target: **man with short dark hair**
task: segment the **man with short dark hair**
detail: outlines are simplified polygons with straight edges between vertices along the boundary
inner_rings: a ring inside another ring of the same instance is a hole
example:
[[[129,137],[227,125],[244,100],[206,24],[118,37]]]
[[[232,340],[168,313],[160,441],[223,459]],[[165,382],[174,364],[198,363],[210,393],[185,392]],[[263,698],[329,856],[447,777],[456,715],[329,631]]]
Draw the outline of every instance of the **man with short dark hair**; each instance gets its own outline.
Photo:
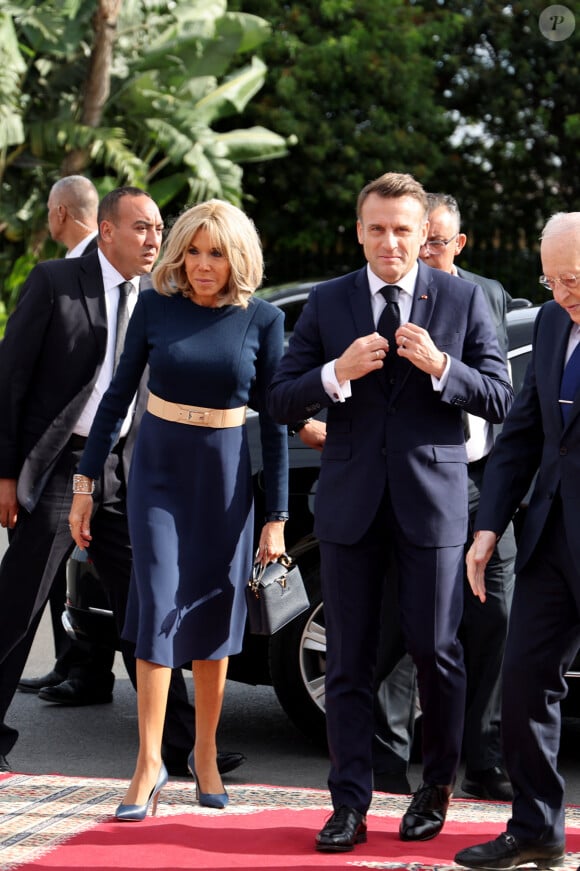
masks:
[[[487,601],[485,606],[472,595],[465,575],[465,595],[460,637],[464,648],[467,680],[465,725],[463,743],[465,775],[460,786],[465,793],[481,798],[510,801],[512,797],[511,785],[503,766],[501,747],[501,670],[514,583],[513,571],[516,553],[514,528],[511,522],[498,542],[486,571]],[[413,693],[413,673],[407,657],[399,664],[399,672],[386,676],[377,689],[376,726],[374,741],[375,789],[400,792],[399,783],[405,784],[412,743],[415,708]],[[428,265],[478,284],[484,292],[500,348],[507,360],[507,295],[500,282],[460,269],[454,261],[466,245],[467,237],[461,230],[461,218],[457,201],[450,195],[431,192],[428,196],[429,228],[427,238],[419,253],[420,259]],[[469,414],[466,419],[468,434],[466,445],[468,458],[469,537],[466,547],[471,544],[471,532],[479,503],[479,494],[485,469],[493,444],[493,428],[487,421]]]
[[[357,200],[357,234],[368,263],[363,269],[313,287],[269,391],[271,416],[284,423],[305,419],[327,407],[327,430],[315,503],[315,533],[320,541],[322,591],[327,632],[326,715],[331,767],[329,782],[334,812],[318,836],[316,846],[321,851],[347,851],[366,839],[366,815],[372,796],[373,675],[376,660],[385,569],[393,552],[400,580],[399,599],[406,644],[417,665],[423,720],[424,778],[400,824],[402,840],[427,840],[442,830],[459,763],[465,700],[465,676],[462,651],[457,635],[463,607],[463,548],[467,533],[467,462],[462,421],[463,409],[499,423],[503,418],[514,396],[481,288],[418,262],[419,248],[427,240],[427,200],[423,187],[408,174],[387,173],[364,187]]]

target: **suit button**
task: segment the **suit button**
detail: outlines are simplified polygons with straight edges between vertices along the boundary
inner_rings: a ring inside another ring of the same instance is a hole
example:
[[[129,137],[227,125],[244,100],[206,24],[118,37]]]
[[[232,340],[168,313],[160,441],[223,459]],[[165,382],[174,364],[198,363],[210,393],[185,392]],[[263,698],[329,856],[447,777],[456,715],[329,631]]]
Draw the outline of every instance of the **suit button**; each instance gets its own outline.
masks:
[[[564,446],[562,446],[559,452],[561,456],[566,456],[568,452],[568,448]]]

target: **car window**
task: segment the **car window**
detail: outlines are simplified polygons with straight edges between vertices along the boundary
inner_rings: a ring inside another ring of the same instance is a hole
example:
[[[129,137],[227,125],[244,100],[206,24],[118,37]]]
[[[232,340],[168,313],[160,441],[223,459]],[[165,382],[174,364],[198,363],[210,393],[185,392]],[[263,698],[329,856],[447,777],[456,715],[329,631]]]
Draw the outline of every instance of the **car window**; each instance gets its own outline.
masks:
[[[512,382],[515,395],[519,392],[523,384],[525,373],[530,360],[532,348],[531,344],[520,347],[509,352],[508,355],[511,370]]]

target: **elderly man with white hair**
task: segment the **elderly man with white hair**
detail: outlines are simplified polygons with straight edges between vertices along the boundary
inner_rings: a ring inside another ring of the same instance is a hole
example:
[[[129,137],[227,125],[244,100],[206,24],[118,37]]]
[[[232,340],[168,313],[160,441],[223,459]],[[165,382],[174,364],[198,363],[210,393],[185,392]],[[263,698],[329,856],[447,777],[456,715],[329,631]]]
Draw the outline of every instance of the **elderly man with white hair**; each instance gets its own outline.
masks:
[[[457,863],[473,869],[511,869],[532,862],[542,869],[561,864],[565,851],[565,808],[564,783],[556,768],[560,737],[560,702],[567,692],[564,676],[580,648],[580,372],[580,212],[555,214],[547,223],[541,236],[542,275],[539,282],[552,291],[554,299],[541,307],[536,321],[532,356],[523,387],[509,413],[485,472],[476,524],[475,540],[467,556],[469,580],[474,594],[485,602],[485,567],[499,538],[537,474],[518,546],[515,589],[503,669],[503,703],[502,722],[504,759],[514,790],[512,814],[505,831],[497,839],[462,850],[454,857]]]

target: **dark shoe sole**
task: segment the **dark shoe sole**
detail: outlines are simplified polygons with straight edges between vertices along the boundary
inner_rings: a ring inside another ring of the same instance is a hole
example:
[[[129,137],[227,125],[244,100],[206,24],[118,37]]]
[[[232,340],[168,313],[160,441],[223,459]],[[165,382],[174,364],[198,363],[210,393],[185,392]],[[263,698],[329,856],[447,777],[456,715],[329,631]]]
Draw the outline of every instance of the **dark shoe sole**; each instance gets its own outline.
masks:
[[[516,864],[499,864],[480,865],[468,864],[465,862],[460,862],[456,856],[455,862],[467,868],[473,869],[473,871],[515,871],[524,865],[533,864],[541,871],[546,871],[563,865],[565,856],[561,856],[553,859],[528,858],[524,858]]]
[[[340,845],[316,843],[316,850],[320,852],[345,852],[352,851],[357,844],[366,843],[367,841],[367,835],[366,832],[356,836],[353,844]]]
[[[72,698],[68,699],[51,697],[49,694],[43,694],[39,691],[38,695],[40,699],[49,703],[65,707],[79,707],[99,705],[108,704],[113,702],[113,696],[111,695],[107,697],[99,698],[82,698],[78,699]]]

